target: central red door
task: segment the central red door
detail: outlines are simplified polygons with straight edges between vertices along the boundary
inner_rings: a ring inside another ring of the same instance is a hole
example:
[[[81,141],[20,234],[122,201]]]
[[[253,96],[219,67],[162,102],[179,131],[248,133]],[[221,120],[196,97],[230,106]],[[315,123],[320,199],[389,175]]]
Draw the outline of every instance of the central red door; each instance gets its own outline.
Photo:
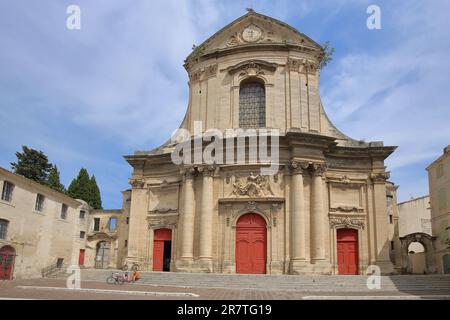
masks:
[[[153,261],[153,271],[168,271],[168,261],[170,264],[170,245],[172,237],[172,231],[169,229],[159,229],[154,231]],[[166,268],[163,267],[166,265]]]
[[[358,231],[353,229],[337,229],[337,247],[338,269],[339,274],[350,275],[358,275]]]
[[[266,274],[266,224],[264,219],[260,215],[251,213],[243,216],[238,220],[236,228],[236,273],[253,274]]]

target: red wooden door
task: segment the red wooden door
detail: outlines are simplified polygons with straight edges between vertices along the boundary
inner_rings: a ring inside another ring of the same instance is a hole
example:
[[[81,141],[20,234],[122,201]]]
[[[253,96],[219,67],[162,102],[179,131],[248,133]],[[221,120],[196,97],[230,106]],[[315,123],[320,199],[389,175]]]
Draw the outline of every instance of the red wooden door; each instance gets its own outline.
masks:
[[[350,275],[358,275],[358,231],[353,229],[338,229],[337,232],[337,247],[338,269],[339,274]]]
[[[266,274],[266,225],[265,221],[261,216],[251,213],[253,214],[247,214],[241,217],[237,222],[236,235],[236,273],[253,274]]]
[[[83,266],[84,265],[85,253],[85,249],[80,249],[79,254],[79,260],[78,262],[79,266]]]
[[[11,280],[13,275],[13,271],[15,255],[15,250],[13,247],[9,246],[5,246],[0,249],[0,279],[3,280]]]
[[[164,261],[164,241],[171,241],[172,235],[172,231],[169,229],[157,229],[159,230],[155,230],[154,234],[153,253],[153,271],[163,271]]]

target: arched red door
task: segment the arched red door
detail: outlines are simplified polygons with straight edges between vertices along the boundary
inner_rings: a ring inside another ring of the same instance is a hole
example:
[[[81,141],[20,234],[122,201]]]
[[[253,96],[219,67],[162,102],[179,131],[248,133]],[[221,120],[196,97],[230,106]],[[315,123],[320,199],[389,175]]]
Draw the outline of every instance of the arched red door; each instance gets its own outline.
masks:
[[[171,248],[172,232],[170,229],[158,229],[154,231],[153,256],[153,271],[170,271]]]
[[[358,275],[358,231],[354,229],[337,229],[337,247],[338,269],[338,274],[351,275]]]
[[[15,250],[13,247],[9,246],[5,246],[0,249],[0,279],[3,280],[11,280],[13,275],[13,271],[15,255]]]
[[[236,273],[251,274],[266,274],[266,221],[258,214],[251,213],[240,217],[237,223],[236,228]]]

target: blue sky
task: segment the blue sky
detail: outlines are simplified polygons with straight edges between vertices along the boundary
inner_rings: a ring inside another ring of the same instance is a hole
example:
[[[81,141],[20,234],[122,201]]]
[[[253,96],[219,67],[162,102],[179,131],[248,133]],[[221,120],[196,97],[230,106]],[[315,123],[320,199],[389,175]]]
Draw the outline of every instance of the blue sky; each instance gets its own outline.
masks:
[[[383,140],[386,145],[398,145],[399,149],[386,161],[393,181],[399,185],[399,201],[429,193],[425,167],[441,154],[444,147],[450,143],[450,61],[448,57],[450,50],[450,0],[406,0],[390,1],[340,0],[320,1],[308,0],[262,1],[166,0],[162,1],[76,0],[42,0],[38,1],[2,0],[0,4],[0,165],[9,169],[15,152],[25,145],[44,151],[59,168],[66,186],[83,166],[97,177],[105,208],[119,208],[122,204],[120,191],[127,189],[131,168],[121,157],[137,150],[149,150],[166,141],[181,122],[187,106],[188,79],[182,64],[194,44],[199,44],[217,30],[245,13],[245,8],[251,6],[258,12],[283,20],[320,43],[329,41],[336,50],[333,61],[322,71],[321,94],[325,108],[332,121],[345,133],[354,138],[370,141]],[[67,30],[66,25],[66,7],[75,3],[81,7],[81,30]],[[382,30],[368,30],[366,26],[368,4],[380,5],[382,16]]]

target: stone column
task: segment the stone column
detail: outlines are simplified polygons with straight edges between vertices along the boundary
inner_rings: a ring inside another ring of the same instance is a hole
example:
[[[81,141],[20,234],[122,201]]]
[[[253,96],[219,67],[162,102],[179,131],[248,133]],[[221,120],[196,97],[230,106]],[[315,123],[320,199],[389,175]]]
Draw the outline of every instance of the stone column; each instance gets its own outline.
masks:
[[[324,204],[325,204],[324,183],[324,176],[326,169],[326,165],[322,164],[313,164],[313,173],[311,191],[311,259],[314,264],[330,264],[326,260],[326,248],[329,244],[328,240],[328,228],[327,215]]]
[[[300,163],[293,161],[289,164],[291,175],[290,200],[291,204],[290,208],[291,214],[291,219],[290,223],[291,227],[291,273],[296,274],[300,273],[309,259],[309,251],[307,254],[306,237],[309,233],[306,229],[308,225],[307,224],[304,195],[303,176],[303,170],[308,168],[309,164],[307,163]]]
[[[145,256],[145,248],[146,230],[148,226],[146,219],[147,215],[146,209],[148,205],[147,200],[147,190],[145,187],[145,182],[143,177],[129,179],[129,182],[132,187],[132,194],[130,208],[129,234],[126,263],[129,264],[136,263],[141,264],[142,268],[146,268],[147,266],[142,265]]]
[[[182,216],[182,228],[181,251],[181,258],[183,266],[189,267],[193,260],[194,227],[195,204],[194,191],[193,180],[195,172],[194,168],[190,168],[182,172],[183,176],[184,185],[183,192],[183,200],[184,202]]]
[[[374,173],[370,176],[373,182],[374,215],[375,225],[371,227],[375,230],[375,244],[376,248],[375,253],[376,263],[380,268],[382,274],[390,274],[394,272],[394,267],[390,259],[389,251],[390,243],[388,232],[388,224],[389,226],[387,210],[386,189],[386,181],[389,177],[389,173],[383,172],[379,173]]]
[[[199,257],[200,261],[200,267],[207,272],[212,272],[212,253],[213,231],[213,209],[214,205],[213,200],[213,182],[214,166],[207,166],[202,168],[201,169],[203,175],[202,196],[201,201],[200,224],[200,233],[199,237],[200,245],[200,253]]]

